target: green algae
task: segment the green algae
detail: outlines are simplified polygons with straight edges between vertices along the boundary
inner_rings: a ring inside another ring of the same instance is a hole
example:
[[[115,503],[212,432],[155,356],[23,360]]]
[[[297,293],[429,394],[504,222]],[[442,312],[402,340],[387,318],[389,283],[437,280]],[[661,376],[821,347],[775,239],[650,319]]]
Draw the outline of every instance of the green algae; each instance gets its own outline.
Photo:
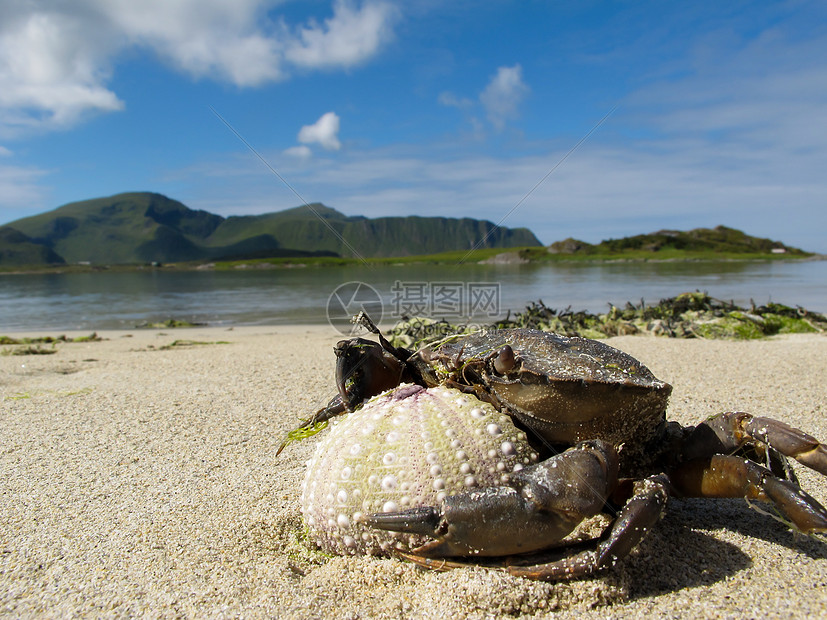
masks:
[[[642,301],[638,304],[626,303],[623,307],[611,305],[606,313],[597,314],[567,309],[559,310],[550,308],[541,301],[533,302],[522,311],[489,325],[450,324],[446,321],[417,317],[402,320],[389,332],[392,345],[415,349],[434,342],[451,334],[461,334],[480,329],[531,328],[567,335],[598,339],[624,335],[646,334],[674,338],[694,338],[748,340],[764,338],[780,334],[825,333],[827,329],[827,319],[824,315],[801,308],[774,303],[746,308],[739,307],[732,303],[713,298],[704,292],[696,291],[683,294],[648,305]]]

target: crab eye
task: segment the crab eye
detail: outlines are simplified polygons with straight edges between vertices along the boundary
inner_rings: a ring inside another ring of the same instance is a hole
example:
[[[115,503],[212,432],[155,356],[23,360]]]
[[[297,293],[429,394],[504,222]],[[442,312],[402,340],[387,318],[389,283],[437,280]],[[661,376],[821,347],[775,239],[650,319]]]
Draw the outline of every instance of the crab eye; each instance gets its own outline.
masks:
[[[504,345],[500,350],[493,362],[494,368],[497,373],[502,375],[505,374],[514,368],[516,362],[513,350],[509,345]]]

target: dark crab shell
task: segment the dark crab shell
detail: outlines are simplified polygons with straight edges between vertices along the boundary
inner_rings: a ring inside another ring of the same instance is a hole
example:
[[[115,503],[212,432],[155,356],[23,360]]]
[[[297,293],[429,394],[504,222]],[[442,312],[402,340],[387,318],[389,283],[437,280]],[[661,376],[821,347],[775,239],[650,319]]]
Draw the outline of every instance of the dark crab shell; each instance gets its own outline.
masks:
[[[485,331],[447,339],[419,352],[410,360],[429,384],[438,384],[450,380],[466,385],[481,385],[511,414],[551,443],[572,444],[582,440],[598,438],[617,446],[633,440],[640,447],[662,430],[671,385],[659,380],[635,358],[601,342],[528,329],[509,329]],[[506,345],[513,351],[513,360],[508,361],[509,368],[498,370],[494,363]]]
[[[407,384],[372,398],[360,409],[334,421],[328,434],[320,443],[308,464],[302,496],[302,511],[310,538],[324,551],[340,554],[382,554],[394,549],[411,550],[427,542],[429,537],[372,529],[360,521],[364,515],[437,504],[446,496],[473,489],[504,484],[512,473],[537,462],[538,456],[528,444],[526,434],[515,427],[509,417],[471,395],[446,387],[425,388]]]

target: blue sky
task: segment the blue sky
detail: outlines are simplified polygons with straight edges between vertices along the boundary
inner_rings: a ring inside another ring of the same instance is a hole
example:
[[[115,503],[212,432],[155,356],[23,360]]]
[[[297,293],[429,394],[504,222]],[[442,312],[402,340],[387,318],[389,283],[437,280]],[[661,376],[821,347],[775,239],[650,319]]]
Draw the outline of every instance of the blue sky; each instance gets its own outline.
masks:
[[[225,215],[262,213],[297,206],[302,200],[325,203],[349,215],[438,215],[483,218],[508,226],[529,226],[545,244],[570,236],[592,242],[664,228],[685,229],[723,224],[819,252],[827,251],[827,2],[610,2],[306,0],[301,2],[250,0],[8,0],[0,4],[0,224],[70,202],[127,191],[158,191],[194,207]],[[295,196],[221,121],[213,110],[229,123],[302,197]],[[552,174],[526,198],[526,194],[553,168]]]

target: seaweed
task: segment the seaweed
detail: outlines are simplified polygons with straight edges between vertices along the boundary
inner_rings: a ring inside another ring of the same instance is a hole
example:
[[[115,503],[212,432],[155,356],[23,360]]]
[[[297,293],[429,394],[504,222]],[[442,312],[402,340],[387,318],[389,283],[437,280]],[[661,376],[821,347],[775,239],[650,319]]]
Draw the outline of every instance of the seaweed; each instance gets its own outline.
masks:
[[[6,356],[43,355],[48,355],[58,353],[53,343],[52,348],[46,348],[39,346],[29,346],[22,348],[7,348],[0,351],[0,355]]]
[[[140,329],[166,329],[199,327],[207,325],[205,323],[193,322],[171,318],[164,321],[150,322],[146,322],[135,325],[135,328]]]
[[[740,308],[733,303],[711,297],[705,292],[696,291],[661,300],[656,304],[647,305],[642,299],[639,304],[626,303],[622,308],[610,303],[607,313],[595,314],[584,311],[572,311],[571,307],[559,310],[546,306],[542,300],[529,304],[524,311],[512,314],[510,310],[506,317],[489,325],[453,325],[444,320],[436,320],[419,317],[404,317],[390,332],[390,341],[395,346],[418,348],[434,342],[450,334],[460,334],[477,329],[529,328],[559,333],[563,335],[593,338],[604,338],[622,335],[647,334],[674,338],[755,339],[790,333],[824,333],[827,329],[827,319],[824,315],[801,308],[774,303],[758,306],[753,301],[748,308]]]
[[[70,338],[65,335],[55,336],[28,337],[16,338],[10,336],[0,335],[0,345],[20,345],[43,344],[69,343],[92,342],[102,341],[102,339],[95,331],[87,336],[81,336]]]
[[[155,350],[170,350],[176,348],[211,345],[228,344],[230,343],[227,341],[207,341],[185,340],[176,340],[171,343],[160,347]]]
[[[325,429],[328,425],[328,421],[326,420],[315,422],[307,426],[303,425],[287,433],[287,434],[281,445],[276,453],[276,456],[287,446],[293,443],[301,441],[316,434]]]

